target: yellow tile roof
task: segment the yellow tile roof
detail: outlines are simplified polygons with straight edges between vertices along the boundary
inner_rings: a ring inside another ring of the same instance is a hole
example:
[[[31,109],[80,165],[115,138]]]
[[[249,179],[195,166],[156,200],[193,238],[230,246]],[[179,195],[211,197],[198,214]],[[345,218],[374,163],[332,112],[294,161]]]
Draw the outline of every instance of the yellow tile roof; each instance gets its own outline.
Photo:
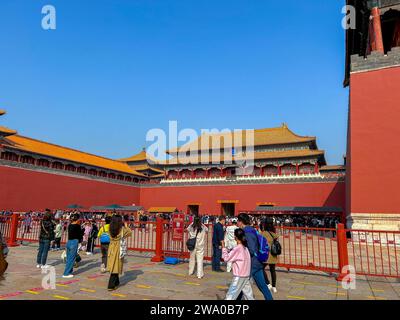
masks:
[[[339,170],[345,170],[346,168],[346,166],[344,165],[325,165],[327,166],[322,166],[320,169],[320,171]]]
[[[131,168],[136,171],[140,171],[151,170],[155,172],[162,173],[165,171],[149,166],[151,165],[145,164],[142,165],[130,165]]]
[[[1,109],[0,110],[0,116],[5,114],[7,112],[5,110]]]
[[[177,209],[176,207],[152,207],[148,209],[149,214],[150,213],[172,213],[178,210]]]
[[[246,140],[246,136],[252,133],[248,130],[243,130],[241,131],[216,134],[202,134],[199,138],[180,147],[168,150],[167,153],[175,153],[179,151],[200,150],[205,150],[212,149],[213,144],[220,143],[220,149],[221,148],[232,148],[232,144],[235,144],[235,137],[241,142],[244,147],[247,143]],[[315,141],[315,137],[297,135],[288,128],[286,124],[284,124],[280,127],[275,128],[255,129],[254,132],[254,146],[273,145]],[[214,148],[219,147],[217,144]]]
[[[131,168],[125,163],[99,156],[68,148],[34,139],[18,135],[14,135],[6,138],[6,140],[10,143],[10,147],[20,150],[43,155],[85,164],[107,169],[118,171],[122,173],[127,173],[140,176],[144,176],[143,174],[139,173]]]
[[[144,150],[143,150],[140,152],[139,153],[127,158],[118,159],[118,161],[125,162],[135,162],[144,161],[146,160],[150,162],[156,162],[158,161],[151,156]]]
[[[17,133],[16,131],[3,126],[0,126],[0,135],[5,136],[13,135]]]
[[[204,158],[200,157],[180,157],[167,160],[159,163],[164,165],[187,164],[201,164],[204,160],[204,163],[220,162],[222,165],[225,159],[228,161],[232,158],[232,161],[247,160],[246,155],[241,155],[239,154],[233,157],[229,153],[224,158],[224,155],[216,154],[218,155],[204,155]],[[307,157],[324,155],[324,150],[299,149],[297,150],[278,151],[262,152],[254,152],[254,159],[256,160],[273,159],[290,158]],[[248,154],[248,158],[253,155]]]

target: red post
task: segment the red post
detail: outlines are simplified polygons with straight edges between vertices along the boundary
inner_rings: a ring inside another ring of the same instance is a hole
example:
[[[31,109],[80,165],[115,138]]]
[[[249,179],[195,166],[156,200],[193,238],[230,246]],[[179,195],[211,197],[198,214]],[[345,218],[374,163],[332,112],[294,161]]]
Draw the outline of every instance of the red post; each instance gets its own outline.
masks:
[[[18,246],[17,239],[18,226],[19,218],[20,215],[17,213],[13,213],[11,219],[11,225],[10,236],[8,240],[8,246],[13,247]]]
[[[338,260],[339,268],[339,274],[336,280],[338,281],[342,281],[344,277],[349,273],[345,272],[344,274],[343,269],[344,267],[349,265],[347,242],[346,231],[344,227],[344,224],[340,223],[337,226],[337,240],[338,256],[339,262]]]
[[[150,260],[153,262],[162,262],[163,260],[163,252],[162,248],[163,240],[163,220],[161,217],[157,217],[156,224],[156,245],[155,256]]]
[[[372,51],[377,51],[382,53],[383,54],[384,53],[384,49],[382,33],[381,22],[380,14],[380,10],[378,7],[374,7],[371,11],[372,27],[372,32],[373,32],[371,44]]]

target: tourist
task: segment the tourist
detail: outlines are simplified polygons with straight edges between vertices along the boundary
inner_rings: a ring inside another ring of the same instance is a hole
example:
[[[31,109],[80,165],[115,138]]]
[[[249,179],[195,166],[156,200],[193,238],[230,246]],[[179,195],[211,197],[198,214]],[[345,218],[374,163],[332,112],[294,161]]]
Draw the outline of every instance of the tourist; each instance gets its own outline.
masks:
[[[0,233],[0,277],[3,276],[4,272],[7,270],[8,264],[6,260],[9,250],[6,242],[2,235],[1,230]]]
[[[106,272],[108,250],[110,242],[111,241],[109,231],[111,219],[111,216],[106,216],[105,219],[105,223],[100,229],[97,236],[99,238],[102,257],[101,271],[102,273]]]
[[[24,233],[30,233],[31,226],[32,222],[32,219],[31,212],[29,212],[25,214],[23,222],[24,224]]]
[[[54,224],[52,220],[52,216],[50,210],[46,209],[46,211],[40,223],[39,246],[37,257],[37,268],[48,268],[47,261],[48,254],[50,247],[50,242],[54,240],[55,236],[54,231]]]
[[[235,239],[235,233],[234,233],[237,228],[237,220],[238,219],[234,218],[230,221],[232,221],[232,225],[227,227],[226,229],[224,241],[224,246],[229,250],[231,250],[236,246],[237,242]],[[232,264],[232,262],[227,262],[227,272],[231,272]]]
[[[278,257],[274,256],[270,253],[267,261],[264,265],[264,275],[266,283],[268,287],[273,293],[277,293],[276,284],[277,280],[276,269],[276,265],[278,262]],[[262,235],[267,239],[270,249],[275,239],[277,239],[280,237],[276,233],[272,218],[266,218],[261,224]],[[266,271],[268,265],[271,275],[272,285],[269,281]]]
[[[219,218],[218,222],[214,224],[212,242],[213,247],[212,266],[212,270],[216,272],[223,272],[223,271],[220,266],[222,254],[222,243],[224,240],[224,231],[225,217],[221,215]]]
[[[60,219],[55,219],[56,224],[54,232],[55,232],[55,239],[52,246],[52,250],[53,250],[57,251],[61,249],[61,241],[63,230],[63,228],[62,223]]]
[[[73,273],[72,275],[74,265],[78,252],[78,245],[82,242],[83,238],[83,233],[81,227],[79,223],[79,214],[74,213],[70,217],[71,224],[68,227],[68,241],[66,245],[66,264],[63,276],[63,278],[73,278]]]
[[[241,293],[245,298],[247,300],[254,300],[252,288],[250,283],[251,265],[251,259],[249,251],[247,248],[247,241],[245,236],[245,232],[239,228],[234,229],[234,235],[237,245],[231,250],[224,246],[223,242],[222,256],[225,262],[231,263],[233,272],[233,278],[230,286],[226,295],[225,300],[236,300]]]
[[[201,218],[197,216],[194,219],[193,223],[191,223],[187,229],[189,233],[189,239],[196,238],[195,248],[190,252],[189,269],[189,275],[193,274],[196,263],[197,261],[197,275],[198,279],[202,279],[204,275],[203,268],[204,251],[205,243],[205,236],[208,231],[208,229],[205,225],[201,223]]]
[[[83,234],[83,238],[81,250],[84,251],[86,251],[88,244],[89,237],[91,232],[92,226],[90,222],[86,220],[82,226]]]
[[[119,275],[122,274],[123,268],[123,261],[125,257],[126,253],[126,238],[132,235],[131,229],[127,226],[127,222],[123,222],[122,215],[114,215],[111,220],[110,227],[110,235],[111,239],[108,251],[107,270],[110,274],[108,286],[108,291],[116,290],[119,286],[120,282],[119,279]]]
[[[251,276],[254,280],[258,288],[262,293],[266,301],[267,300],[273,300],[272,295],[266,283],[264,275],[264,267],[262,263],[258,260],[257,255],[259,250],[259,246],[258,239],[256,231],[250,224],[250,219],[248,215],[244,213],[240,213],[238,217],[238,226],[244,230],[246,238],[248,244],[248,248],[251,256]]]
[[[94,219],[91,219],[91,227],[89,237],[88,236],[87,250],[86,254],[88,255],[92,255],[94,252],[94,248],[95,244],[98,234],[99,231],[96,223]]]

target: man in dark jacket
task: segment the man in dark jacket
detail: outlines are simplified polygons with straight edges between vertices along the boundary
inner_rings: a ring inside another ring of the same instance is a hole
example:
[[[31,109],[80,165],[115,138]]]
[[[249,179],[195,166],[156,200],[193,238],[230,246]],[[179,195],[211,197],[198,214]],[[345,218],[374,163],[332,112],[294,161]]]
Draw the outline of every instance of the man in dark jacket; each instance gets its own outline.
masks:
[[[212,241],[213,247],[212,266],[212,270],[216,272],[223,272],[223,271],[220,266],[220,264],[222,253],[222,241],[224,241],[224,229],[223,225],[225,224],[225,217],[220,215],[219,220],[216,224],[214,224]]]
[[[274,300],[271,293],[267,286],[263,271],[264,267],[262,263],[257,258],[256,254],[259,250],[259,246],[258,239],[256,234],[256,230],[250,225],[250,218],[247,214],[241,213],[238,217],[238,226],[244,230],[251,258],[251,276],[254,280],[258,288],[264,296],[265,300]],[[239,295],[238,299],[240,299],[242,294]]]

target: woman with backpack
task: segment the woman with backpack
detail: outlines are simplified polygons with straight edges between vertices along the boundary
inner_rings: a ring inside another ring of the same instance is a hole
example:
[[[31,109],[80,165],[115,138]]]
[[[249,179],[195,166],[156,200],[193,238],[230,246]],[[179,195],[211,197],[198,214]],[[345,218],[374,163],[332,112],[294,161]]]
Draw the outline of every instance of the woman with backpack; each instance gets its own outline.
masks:
[[[106,272],[107,260],[109,244],[110,244],[110,236],[109,231],[111,219],[111,216],[106,216],[105,219],[105,223],[100,229],[97,236],[99,238],[100,242],[101,251],[102,257],[101,272],[104,273]]]
[[[190,252],[189,269],[189,275],[192,275],[194,273],[194,269],[197,261],[197,275],[198,279],[202,279],[204,277],[203,264],[204,255],[205,239],[205,235],[208,231],[208,229],[205,225],[201,223],[200,217],[196,216],[193,221],[189,226],[187,230],[189,234],[189,239],[187,243],[188,248]]]
[[[269,257],[267,261],[264,265],[264,275],[266,283],[268,287],[273,293],[277,293],[276,284],[277,279],[276,272],[276,265],[278,262],[278,255],[273,255],[273,246],[274,242],[276,243],[279,237],[276,233],[272,218],[266,218],[261,224],[262,235],[267,239],[270,249]],[[269,281],[266,270],[268,264],[271,275],[272,285]]]
[[[110,235],[110,242],[108,250],[107,271],[110,272],[110,277],[108,285],[108,291],[116,290],[120,286],[119,276],[123,271],[123,261],[127,250],[126,239],[132,235],[132,232],[128,225],[126,221],[124,222],[121,215],[114,215],[111,220],[109,229]]]
[[[50,243],[55,239],[55,235],[54,230],[55,226],[52,220],[52,216],[50,210],[46,210],[42,220],[40,222],[39,246],[38,250],[37,259],[37,268],[48,268],[47,261],[48,254],[50,247]]]

